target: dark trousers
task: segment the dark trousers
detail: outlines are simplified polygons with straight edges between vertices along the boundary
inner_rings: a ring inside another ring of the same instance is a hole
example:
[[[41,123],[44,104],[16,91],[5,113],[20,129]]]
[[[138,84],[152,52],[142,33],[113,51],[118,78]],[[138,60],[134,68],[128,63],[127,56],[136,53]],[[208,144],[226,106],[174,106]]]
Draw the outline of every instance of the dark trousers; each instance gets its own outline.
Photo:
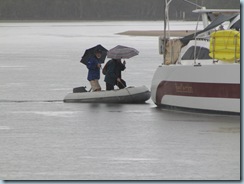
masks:
[[[114,90],[114,85],[111,84],[106,82],[106,90]]]
[[[117,82],[116,85],[120,88],[118,89],[122,89],[126,87],[126,82],[122,79],[121,78],[121,82]],[[111,83],[106,83],[106,90],[114,90],[114,85],[110,84]]]

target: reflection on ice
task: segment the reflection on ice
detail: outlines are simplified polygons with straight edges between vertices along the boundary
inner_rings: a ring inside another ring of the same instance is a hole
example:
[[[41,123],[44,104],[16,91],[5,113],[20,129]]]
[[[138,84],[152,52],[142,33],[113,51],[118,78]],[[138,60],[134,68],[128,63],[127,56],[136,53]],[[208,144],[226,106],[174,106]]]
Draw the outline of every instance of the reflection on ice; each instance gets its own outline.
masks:
[[[0,126],[0,130],[10,130],[10,127],[8,126]]]
[[[0,68],[27,68],[29,66],[22,66],[14,65],[16,66],[7,65],[3,65],[1,66],[0,64]]]
[[[126,157],[123,157],[119,158],[109,158],[110,160],[119,161],[156,161],[160,159],[152,158],[132,158]]]
[[[57,117],[71,117],[78,112],[70,111],[14,111],[16,112],[11,112],[13,113],[28,114],[32,114],[30,113],[34,114],[46,116]]]

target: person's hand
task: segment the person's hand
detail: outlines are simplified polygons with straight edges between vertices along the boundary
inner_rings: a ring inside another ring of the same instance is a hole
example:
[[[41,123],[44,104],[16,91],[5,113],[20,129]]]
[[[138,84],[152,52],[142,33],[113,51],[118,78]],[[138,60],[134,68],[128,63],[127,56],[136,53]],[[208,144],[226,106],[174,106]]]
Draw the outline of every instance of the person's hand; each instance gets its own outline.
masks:
[[[117,78],[117,82],[121,82],[120,78]]]
[[[97,67],[100,68],[101,68],[101,64],[98,64]]]
[[[123,62],[123,65],[127,64],[126,63],[125,59]]]

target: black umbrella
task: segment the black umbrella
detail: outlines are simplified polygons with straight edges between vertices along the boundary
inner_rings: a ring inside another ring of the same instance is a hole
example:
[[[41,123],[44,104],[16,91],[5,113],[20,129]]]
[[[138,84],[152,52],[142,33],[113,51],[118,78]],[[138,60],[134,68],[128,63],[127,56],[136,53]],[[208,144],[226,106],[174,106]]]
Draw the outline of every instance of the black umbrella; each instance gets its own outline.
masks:
[[[101,58],[98,59],[100,63],[104,63],[107,53],[107,49],[103,47],[103,46],[99,44],[100,45],[95,46],[91,48],[87,49],[82,57],[80,62],[86,65],[87,65],[88,59],[93,56],[95,55],[95,51],[98,50],[102,51],[102,55]]]

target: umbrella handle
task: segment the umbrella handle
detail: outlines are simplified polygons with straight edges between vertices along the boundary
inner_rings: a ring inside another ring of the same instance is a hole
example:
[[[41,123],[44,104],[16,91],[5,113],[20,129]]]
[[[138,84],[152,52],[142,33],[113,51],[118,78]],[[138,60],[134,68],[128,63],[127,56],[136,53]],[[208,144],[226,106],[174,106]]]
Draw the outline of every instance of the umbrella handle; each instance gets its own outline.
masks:
[[[120,81],[117,82],[121,83],[124,88],[125,90],[126,88],[126,90],[133,100],[133,97],[129,91],[124,84]]]

